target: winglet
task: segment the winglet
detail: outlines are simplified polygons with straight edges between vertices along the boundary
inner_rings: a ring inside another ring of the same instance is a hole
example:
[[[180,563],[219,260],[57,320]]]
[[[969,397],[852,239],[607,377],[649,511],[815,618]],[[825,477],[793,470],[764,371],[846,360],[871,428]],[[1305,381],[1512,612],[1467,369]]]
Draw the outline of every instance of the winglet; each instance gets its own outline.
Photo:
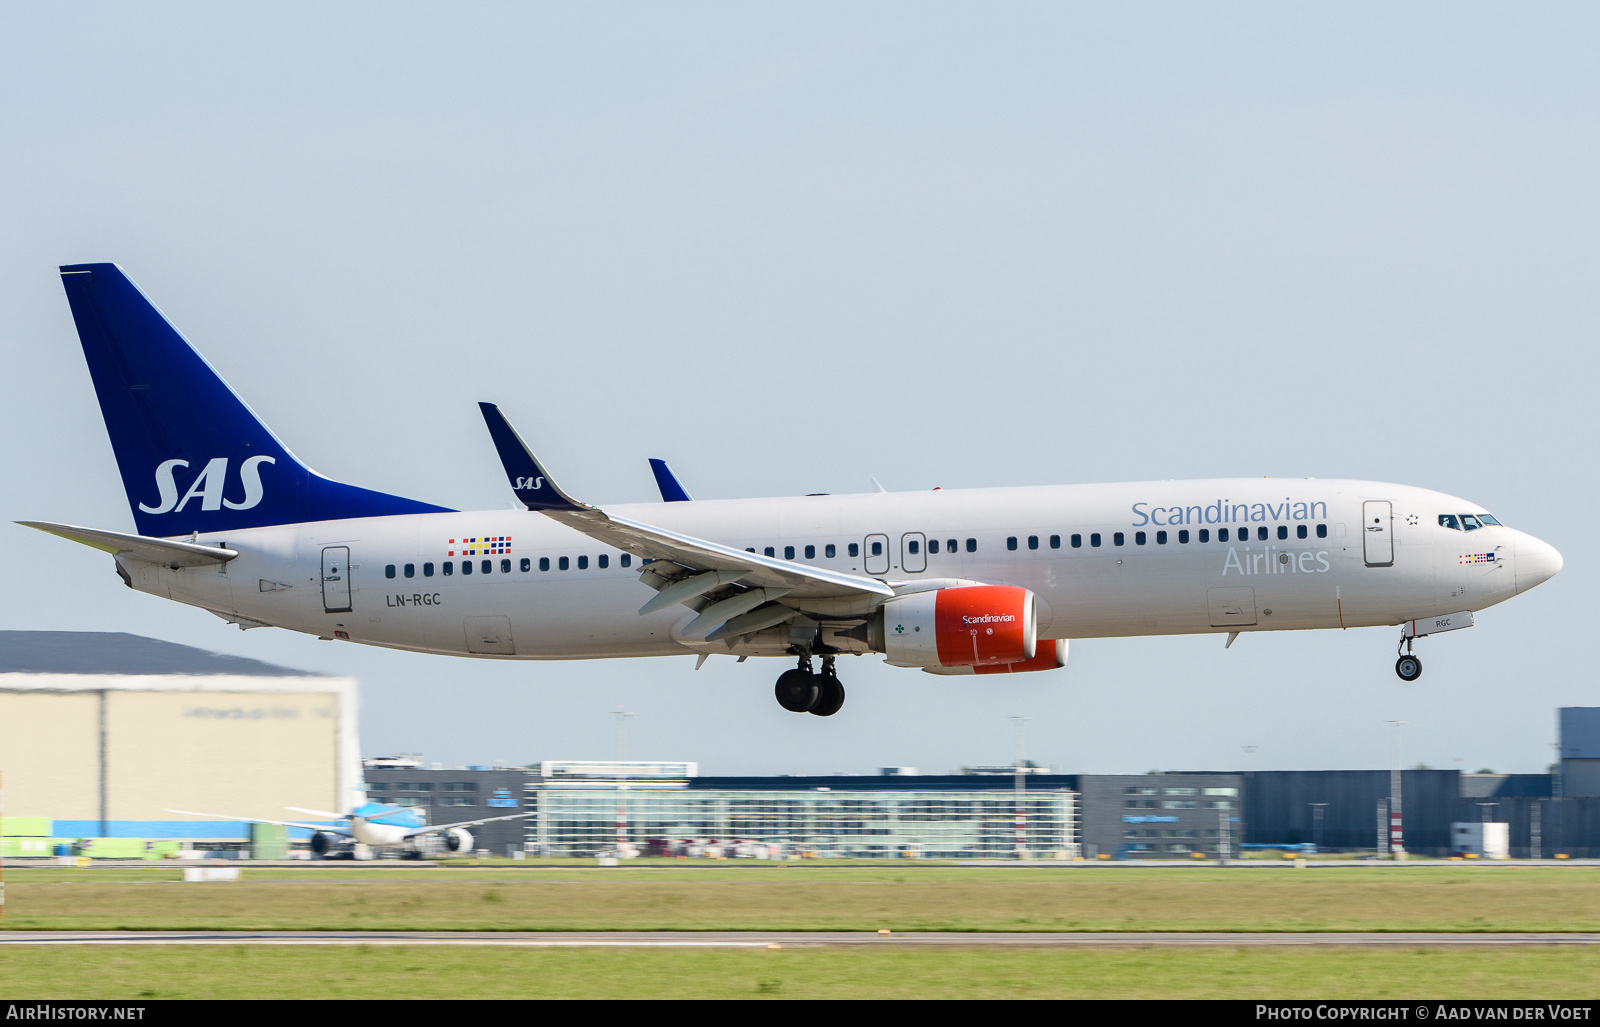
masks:
[[[574,500],[558,487],[541,467],[532,453],[495,404],[480,401],[480,408],[515,495],[530,510],[589,510],[589,507]]]
[[[679,482],[664,460],[650,457],[649,461],[664,502],[682,502],[691,501],[691,497]]]

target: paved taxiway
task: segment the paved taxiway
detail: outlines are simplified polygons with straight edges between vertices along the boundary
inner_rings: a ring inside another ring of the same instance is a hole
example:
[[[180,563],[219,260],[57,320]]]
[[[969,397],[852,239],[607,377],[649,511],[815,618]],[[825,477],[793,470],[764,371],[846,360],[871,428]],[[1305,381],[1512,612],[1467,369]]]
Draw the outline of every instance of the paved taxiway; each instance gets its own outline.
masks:
[[[1403,946],[1451,947],[1600,945],[1600,933],[1372,933],[1350,932],[1306,933],[1011,933],[919,932],[884,934],[868,932],[531,932],[187,931],[0,931],[0,945],[366,945],[370,946],[451,945],[530,947],[805,947],[849,945],[1093,947],[1342,946]]]

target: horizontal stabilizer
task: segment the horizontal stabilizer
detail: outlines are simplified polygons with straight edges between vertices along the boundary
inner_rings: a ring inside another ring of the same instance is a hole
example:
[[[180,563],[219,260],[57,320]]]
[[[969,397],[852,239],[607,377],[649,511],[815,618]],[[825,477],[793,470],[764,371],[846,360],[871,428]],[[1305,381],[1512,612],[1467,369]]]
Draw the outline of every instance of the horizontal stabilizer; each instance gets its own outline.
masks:
[[[45,522],[20,521],[16,523],[52,534],[116,555],[175,568],[225,563],[239,556],[237,551],[221,547]]]

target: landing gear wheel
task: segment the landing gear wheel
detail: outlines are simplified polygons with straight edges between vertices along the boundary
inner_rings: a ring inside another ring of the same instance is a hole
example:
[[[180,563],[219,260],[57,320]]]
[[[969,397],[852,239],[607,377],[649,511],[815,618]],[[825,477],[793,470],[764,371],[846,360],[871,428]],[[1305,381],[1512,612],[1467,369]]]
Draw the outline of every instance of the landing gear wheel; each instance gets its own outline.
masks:
[[[818,698],[809,711],[813,715],[821,717],[831,716],[839,711],[845,700],[845,688],[836,676],[827,669],[816,677],[819,691]]]
[[[818,701],[819,694],[818,677],[807,670],[797,668],[785,672],[778,678],[775,687],[775,696],[780,706],[791,712],[802,713],[811,711]]]
[[[1396,662],[1395,669],[1398,676],[1404,681],[1410,682],[1418,679],[1422,671],[1421,660],[1413,655],[1408,654],[1400,657]]]

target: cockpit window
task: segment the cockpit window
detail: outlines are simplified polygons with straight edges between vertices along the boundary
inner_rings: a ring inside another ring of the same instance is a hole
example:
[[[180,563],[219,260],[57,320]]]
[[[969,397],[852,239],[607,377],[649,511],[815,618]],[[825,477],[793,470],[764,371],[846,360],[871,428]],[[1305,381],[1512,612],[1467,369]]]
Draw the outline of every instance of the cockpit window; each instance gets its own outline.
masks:
[[[1462,514],[1461,518],[1464,530],[1468,531],[1475,530],[1483,526],[1476,516],[1469,514]]]
[[[1475,516],[1486,526],[1492,525],[1495,526],[1502,526],[1500,522],[1495,518],[1485,513],[1481,513]]]
[[[1438,516],[1439,524],[1444,527],[1457,530],[1461,530],[1456,516],[1452,514],[1442,514]]]

